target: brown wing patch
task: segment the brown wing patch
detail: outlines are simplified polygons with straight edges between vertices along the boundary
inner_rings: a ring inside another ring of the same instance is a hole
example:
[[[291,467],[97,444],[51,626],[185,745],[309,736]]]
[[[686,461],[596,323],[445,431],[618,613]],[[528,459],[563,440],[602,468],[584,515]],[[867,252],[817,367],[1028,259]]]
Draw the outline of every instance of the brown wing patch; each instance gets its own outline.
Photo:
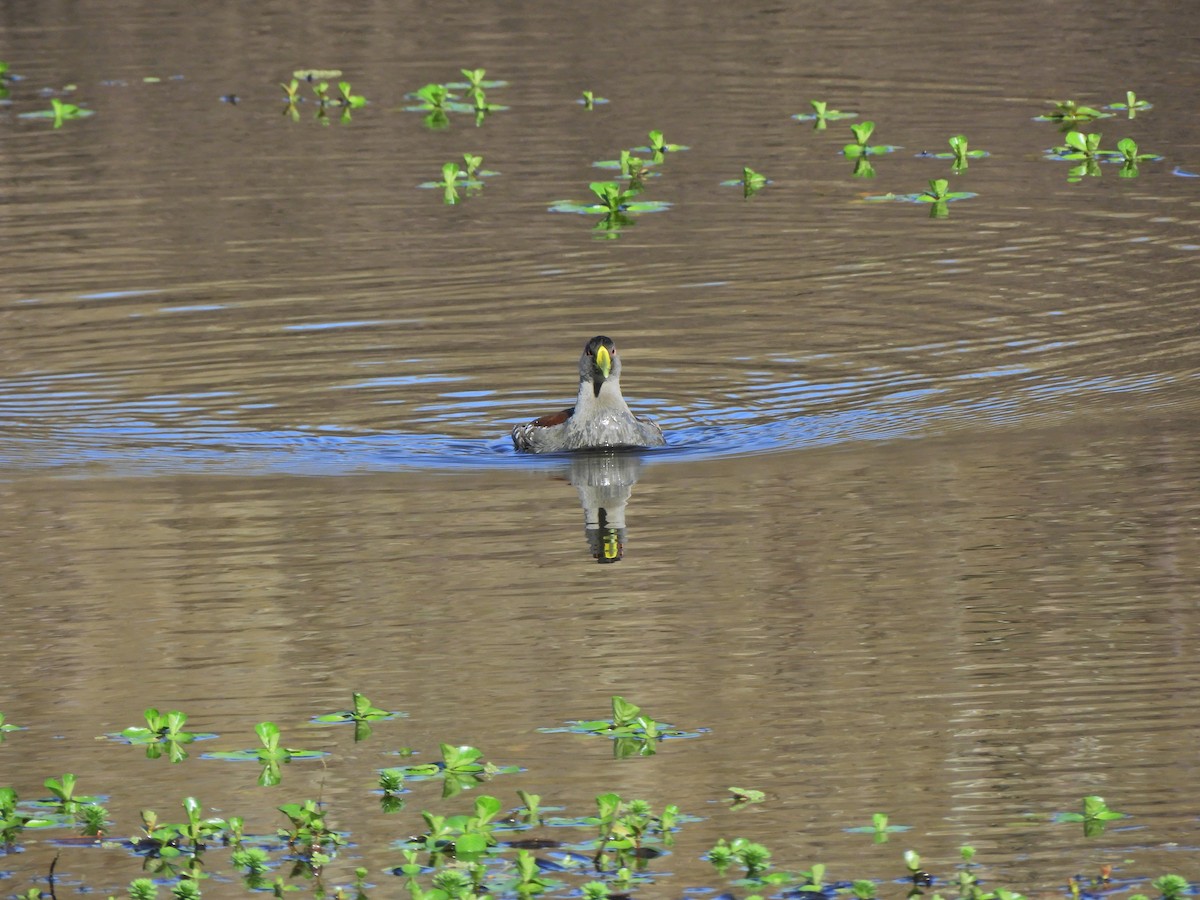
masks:
[[[529,424],[533,427],[552,427],[560,425],[566,422],[574,412],[574,406],[556,413],[544,415],[534,420]]]

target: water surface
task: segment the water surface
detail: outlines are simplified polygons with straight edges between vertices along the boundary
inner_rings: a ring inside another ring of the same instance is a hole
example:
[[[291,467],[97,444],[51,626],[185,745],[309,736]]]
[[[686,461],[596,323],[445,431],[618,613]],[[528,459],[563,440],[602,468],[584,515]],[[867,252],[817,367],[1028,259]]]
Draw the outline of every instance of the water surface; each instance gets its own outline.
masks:
[[[703,820],[684,826],[660,890],[716,884],[701,856],[719,836],[763,841],[786,869],[826,862],[833,878],[902,876],[905,846],[946,877],[963,841],[979,846],[988,876],[1030,894],[1107,863],[1138,877],[1196,870],[1190,777],[1200,720],[1195,714],[1197,605],[1197,179],[1195,13],[1089,9],[1086,53],[1064,50],[1079,10],[1036,3],[724,6],[621,2],[590,11],[557,3],[305,10],[274,2],[196,12],[185,4],[124,2],[59,9],[38,4],[0,17],[0,46],[14,73],[2,134],[0,326],[0,590],[9,673],[0,710],[30,730],[6,737],[1,781],[35,798],[44,778],[73,770],[86,790],[106,792],[117,835],[134,832],[140,808],[169,809],[185,794],[270,832],[280,803],[321,794],[357,841],[330,869],[333,884],[364,863],[379,880],[434,794],[387,818],[368,791],[399,745],[433,756],[440,741],[471,743],[527,771],[489,787],[509,805],[518,786],[583,815],[606,789],[679,806]],[[570,400],[582,343],[599,332],[618,340],[629,401],[667,430],[666,450],[593,463],[513,455],[507,429]],[[145,706],[183,709],[226,750],[252,745],[255,722],[277,720],[291,743],[334,752],[329,768],[290,766],[277,792],[254,787],[255,772],[193,757],[177,768],[93,738],[138,722]],[[599,240],[588,218],[547,212],[556,200],[586,200],[595,162],[642,143],[652,127],[692,149],[668,156],[646,194],[672,205]],[[1069,184],[1055,124],[1033,122],[1049,100],[1119,101],[1129,88],[1155,103],[1151,112],[1097,122],[1108,148],[1127,135],[1165,159]],[[653,758],[614,762],[608,744],[536,729],[603,715],[614,693],[704,737],[666,744]],[[488,95],[510,109],[428,131],[404,93],[477,66],[510,83]],[[278,82],[308,65],[337,65],[370,102],[347,123],[284,116]],[[875,140],[904,148],[875,160],[876,179],[853,179],[844,123],[819,132],[791,118],[816,97],[878,122]],[[304,725],[312,715],[346,707],[352,689],[410,717],[378,728],[372,743]],[[59,871],[102,891],[120,892],[139,865],[119,852],[66,850]],[[501,173],[456,207],[418,186],[468,151]],[[1092,841],[1045,818],[1095,793],[1135,817]],[[923,206],[865,202],[867,195],[921,191],[938,176],[977,194],[934,221]],[[66,86],[97,115],[62,126],[18,117]],[[44,876],[53,851],[39,840],[4,860],[10,894]],[[952,177],[947,162],[917,157],[959,132],[992,154]],[[913,829],[882,849],[842,830],[880,810]],[[596,565],[598,497],[621,540],[620,564]],[[767,790],[769,802],[737,814],[719,802],[731,784]],[[720,185],[748,164],[773,182],[751,199]],[[611,100],[589,113],[574,101],[585,87]],[[240,896],[241,888],[213,881],[205,893]]]

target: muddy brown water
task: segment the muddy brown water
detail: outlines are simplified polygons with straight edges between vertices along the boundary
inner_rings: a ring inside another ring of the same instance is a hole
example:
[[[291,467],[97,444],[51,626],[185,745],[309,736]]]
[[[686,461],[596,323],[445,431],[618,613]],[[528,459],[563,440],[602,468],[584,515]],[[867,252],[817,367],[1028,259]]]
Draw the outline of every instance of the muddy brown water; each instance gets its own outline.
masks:
[[[0,708],[19,731],[0,745],[0,783],[40,797],[44,778],[74,771],[125,835],[151,806],[168,819],[185,794],[212,811],[280,826],[275,806],[320,794],[358,843],[334,864],[333,882],[366,864],[377,882],[419,810],[461,811],[415,786],[406,812],[376,810],[375,773],[406,745],[435,758],[438,742],[473,743],[520,774],[487,789],[514,805],[517,787],[583,815],[601,790],[677,805],[703,820],[685,825],[653,897],[718,883],[700,856],[718,837],[750,836],[786,869],[825,861],[832,879],[903,876],[902,849],[921,851],[929,869],[947,876],[964,841],[979,847],[986,874],[1027,893],[1111,863],[1127,874],[1196,876],[1198,10],[1053,4],[12,4],[0,11],[0,55],[17,75],[0,110],[0,572],[6,674]],[[660,420],[670,445],[663,452],[590,464],[515,457],[505,433],[574,393],[575,358],[596,332],[616,338],[633,407]],[[586,200],[595,162],[642,143],[654,127],[690,150],[669,155],[645,194],[672,206],[634,219],[614,240],[596,239],[593,218],[547,212],[559,200]],[[1069,184],[1046,100],[1119,101],[1132,88],[1154,108],[1088,129],[1163,159]],[[537,729],[600,716],[623,693],[657,719],[706,733],[615,763],[607,742]],[[509,81],[487,98],[510,109],[423,128],[404,94],[468,66]],[[369,101],[348,123],[282,116],[280,82],[298,67],[336,65]],[[184,709],[193,727],[222,735],[175,767],[94,737],[140,722],[145,706]],[[255,788],[252,767],[199,759],[199,751],[254,745],[253,724],[269,718],[288,744],[332,751],[328,765],[292,764],[283,787]],[[876,122],[877,178],[852,178],[839,150],[852,136],[791,119],[815,97]],[[67,848],[60,897],[82,884],[114,893],[139,871],[122,852]],[[359,745],[310,716],[346,707],[352,689],[410,715]],[[624,524],[622,561],[600,567],[585,529],[586,487],[607,491]],[[500,173],[457,207],[416,186],[471,151]],[[1094,840],[1045,821],[1089,793],[1134,816]],[[979,194],[932,221],[925,207],[866,197],[923,190],[931,177]],[[0,861],[8,894],[44,874],[54,850],[43,834]],[[69,98],[97,113],[55,128],[21,116],[73,83]],[[953,177],[948,162],[916,157],[961,132],[989,156]],[[913,829],[879,849],[845,828],[882,811]],[[721,184],[749,165],[772,180],[749,201]],[[769,801],[739,813],[720,802],[730,785],[763,789]],[[575,101],[584,88],[610,101],[589,113]]]

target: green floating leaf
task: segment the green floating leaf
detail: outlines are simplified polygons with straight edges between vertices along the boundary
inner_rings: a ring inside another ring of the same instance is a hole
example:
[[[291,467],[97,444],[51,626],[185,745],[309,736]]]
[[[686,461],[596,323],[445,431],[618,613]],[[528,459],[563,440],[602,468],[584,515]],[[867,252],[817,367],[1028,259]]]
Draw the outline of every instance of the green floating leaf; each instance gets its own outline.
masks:
[[[338,78],[343,74],[341,70],[333,69],[302,69],[293,71],[293,77],[300,80],[312,82],[323,81],[329,81]]]

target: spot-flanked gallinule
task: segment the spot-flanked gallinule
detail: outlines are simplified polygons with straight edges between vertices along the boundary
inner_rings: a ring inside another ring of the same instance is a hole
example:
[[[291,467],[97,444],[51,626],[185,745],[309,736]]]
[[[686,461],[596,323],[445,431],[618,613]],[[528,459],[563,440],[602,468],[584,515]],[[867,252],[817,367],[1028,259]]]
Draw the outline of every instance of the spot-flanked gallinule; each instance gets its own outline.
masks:
[[[597,336],[588,341],[579,362],[579,390],[575,405],[558,413],[546,415],[512,429],[512,439],[517,450],[536,453],[562,452],[586,449],[656,447],[666,444],[661,429],[652,422],[640,419],[631,412],[622,395],[620,385],[621,362],[613,341],[605,336]]]

